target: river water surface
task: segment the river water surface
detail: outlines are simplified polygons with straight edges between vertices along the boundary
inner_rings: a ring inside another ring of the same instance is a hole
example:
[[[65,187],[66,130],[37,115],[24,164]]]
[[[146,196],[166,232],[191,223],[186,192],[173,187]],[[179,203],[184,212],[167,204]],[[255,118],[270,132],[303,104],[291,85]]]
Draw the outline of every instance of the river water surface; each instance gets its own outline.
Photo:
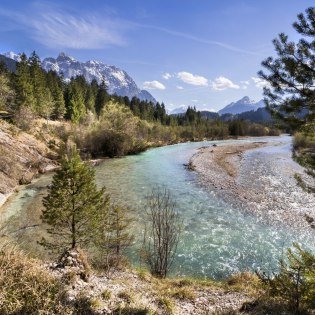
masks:
[[[176,201],[178,210],[184,221],[184,228],[176,259],[174,263],[173,274],[206,277],[222,278],[229,274],[244,270],[253,270],[260,268],[267,270],[274,270],[285,248],[291,246],[293,241],[297,241],[314,250],[314,234],[302,233],[285,225],[268,225],[256,216],[244,211],[218,197],[215,192],[204,188],[200,185],[197,174],[186,169],[183,164],[187,164],[191,156],[202,146],[224,143],[235,142],[231,140],[199,143],[186,143],[152,149],[140,154],[123,158],[106,160],[96,167],[96,173],[97,183],[101,186],[105,185],[113,200],[129,206],[135,210],[135,215],[141,223],[144,217],[143,209],[147,195],[154,186],[163,186],[170,190]],[[23,208],[31,205],[34,197],[43,193],[42,189],[51,181],[51,175],[44,175],[32,184],[20,190],[2,209],[0,221],[4,222],[12,216],[23,217]],[[259,141],[266,141],[273,142],[272,150],[276,147],[280,147],[290,156],[291,137],[286,136],[270,138],[250,138],[236,141],[242,142]],[[142,224],[138,223],[135,230],[139,232],[138,245],[141,239]],[[138,259],[135,249],[130,256],[136,265]],[[273,168],[278,166],[274,160]],[[135,244],[134,249],[140,246]]]

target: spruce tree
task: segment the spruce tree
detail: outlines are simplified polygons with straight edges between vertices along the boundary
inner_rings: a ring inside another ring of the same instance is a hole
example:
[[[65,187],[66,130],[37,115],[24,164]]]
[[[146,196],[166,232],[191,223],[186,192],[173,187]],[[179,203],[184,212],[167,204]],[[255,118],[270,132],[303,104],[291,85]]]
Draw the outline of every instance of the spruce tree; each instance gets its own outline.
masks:
[[[95,173],[92,167],[82,161],[77,151],[73,149],[69,154],[64,156],[61,163],[61,167],[55,174],[51,185],[48,190],[48,194],[43,200],[43,204],[45,208],[42,213],[42,221],[49,226],[47,231],[50,236],[49,240],[43,239],[41,243],[48,248],[58,250],[63,250],[86,245],[91,239],[98,225],[102,207],[104,200],[103,196],[104,189],[98,190],[95,183]]]

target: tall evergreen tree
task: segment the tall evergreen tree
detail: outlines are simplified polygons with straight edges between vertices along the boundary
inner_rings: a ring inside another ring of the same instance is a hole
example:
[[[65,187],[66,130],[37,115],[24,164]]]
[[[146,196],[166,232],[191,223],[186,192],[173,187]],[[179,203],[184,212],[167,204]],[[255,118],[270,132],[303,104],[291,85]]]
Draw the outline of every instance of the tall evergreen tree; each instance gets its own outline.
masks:
[[[81,89],[79,85],[76,81],[72,80],[67,87],[66,96],[66,108],[67,112],[66,114],[67,118],[71,120],[72,122],[77,123],[79,122],[81,118],[83,118],[86,113],[86,109],[84,103],[84,96]]]
[[[30,74],[30,70],[27,58],[25,54],[23,53],[20,58],[20,62],[17,64],[15,78],[14,83],[16,94],[16,103],[18,107],[26,107],[32,109],[35,107],[35,100],[33,88]]]
[[[61,167],[55,174],[51,185],[48,190],[48,195],[44,198],[43,203],[45,208],[42,213],[42,221],[50,226],[47,231],[50,236],[48,240],[43,239],[41,243],[45,246],[52,249],[63,250],[86,245],[92,238],[95,229],[99,221],[103,200],[104,189],[98,190],[95,183],[95,173],[93,168],[87,164],[81,161],[79,154],[76,150],[72,150],[68,155],[64,156],[61,163]]]
[[[102,109],[105,105],[108,100],[109,102],[109,96],[107,92],[107,88],[104,80],[103,80],[98,89],[95,102],[95,110],[98,116],[99,115],[100,115]]]
[[[62,119],[64,116],[66,111],[65,104],[63,89],[63,84],[60,77],[58,77],[57,73],[53,71],[49,71],[47,74],[47,85],[51,93],[54,102],[52,116],[55,119]]]
[[[39,57],[34,50],[29,58],[28,63],[29,63],[29,67],[31,82],[33,93],[35,100],[34,107],[34,111],[41,116],[45,116],[48,111],[46,107],[51,105],[50,100],[51,102],[51,95],[47,95],[46,82],[45,72],[41,68],[41,62]]]

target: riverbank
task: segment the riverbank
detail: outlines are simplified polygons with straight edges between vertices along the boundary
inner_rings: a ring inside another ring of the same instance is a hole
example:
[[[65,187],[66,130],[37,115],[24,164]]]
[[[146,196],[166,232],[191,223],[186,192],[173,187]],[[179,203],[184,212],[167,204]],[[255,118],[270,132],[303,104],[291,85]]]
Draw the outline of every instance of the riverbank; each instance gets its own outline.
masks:
[[[292,160],[290,149],[284,150],[281,143],[255,142],[253,143],[232,144],[200,148],[196,154],[190,160],[190,167],[198,173],[201,185],[214,192],[223,199],[233,203],[241,209],[254,215],[260,220],[269,224],[284,224],[303,230],[308,230],[315,235],[315,226],[309,218],[315,218],[315,197],[308,194],[299,187],[295,179],[295,173],[305,177],[303,168]]]
[[[0,120],[0,207],[2,206],[18,187],[29,183],[38,175],[53,170],[57,165],[56,161],[57,155],[44,142],[40,141],[33,136],[4,121]]]

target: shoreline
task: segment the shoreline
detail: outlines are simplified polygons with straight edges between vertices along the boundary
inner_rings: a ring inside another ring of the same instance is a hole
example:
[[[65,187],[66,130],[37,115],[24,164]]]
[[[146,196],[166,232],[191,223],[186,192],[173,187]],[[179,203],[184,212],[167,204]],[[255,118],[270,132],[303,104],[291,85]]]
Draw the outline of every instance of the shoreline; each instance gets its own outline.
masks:
[[[189,162],[189,168],[197,172],[200,185],[213,192],[220,198],[250,214],[255,215],[257,219],[268,224],[285,224],[298,229],[307,233],[311,232],[315,233],[315,223],[309,222],[308,218],[315,218],[315,198],[309,195],[298,186],[294,179],[295,171],[305,177],[303,173],[304,169],[284,155],[275,155],[275,159],[281,161],[279,170],[273,160],[265,161],[265,166],[263,161],[264,155],[264,148],[274,148],[273,144],[269,142],[258,142],[236,144],[220,144],[219,146],[201,147],[191,158]],[[291,165],[286,166],[286,162],[291,163]],[[269,165],[270,161],[273,162],[272,166]],[[275,167],[277,169],[270,169],[271,167]]]
[[[184,143],[195,142],[218,141],[235,139],[233,140],[240,140],[249,138],[254,138],[249,136],[243,136],[241,137],[229,137],[222,139],[199,139],[183,141],[180,140],[176,142],[168,143],[161,144],[149,145],[143,150],[133,154],[129,154],[121,156],[110,157],[106,156],[103,156],[92,158],[85,161],[91,163],[95,167],[106,160],[111,159],[122,158],[131,155],[135,155],[140,154],[148,150],[162,147],[167,146],[175,145]],[[31,184],[35,180],[42,175],[47,174],[54,171],[59,167],[54,160],[50,160],[51,164],[48,164],[45,169],[40,168],[40,173],[38,168],[38,170],[32,174],[31,178],[29,178],[27,183],[23,185],[24,184],[19,184],[14,187],[11,187],[7,193],[0,193],[0,214],[1,216],[1,211],[10,198],[19,191],[20,188],[26,185]],[[269,136],[263,136],[264,138]],[[273,135],[268,137],[274,137]],[[253,137],[258,139],[259,137]]]

